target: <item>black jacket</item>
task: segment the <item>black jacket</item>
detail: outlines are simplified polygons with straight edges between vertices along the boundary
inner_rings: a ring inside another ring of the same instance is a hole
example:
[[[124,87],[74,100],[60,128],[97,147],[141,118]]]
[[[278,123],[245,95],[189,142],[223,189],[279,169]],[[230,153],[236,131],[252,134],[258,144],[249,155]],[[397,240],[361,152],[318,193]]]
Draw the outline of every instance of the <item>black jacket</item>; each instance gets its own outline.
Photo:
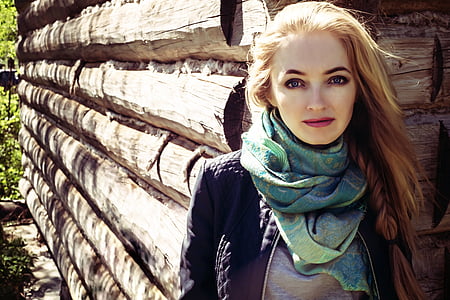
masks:
[[[180,270],[181,299],[261,299],[264,288],[268,262],[280,236],[270,208],[257,191],[248,172],[240,164],[240,150],[207,161],[200,172],[193,194],[187,222],[187,233],[183,245]],[[380,299],[387,300],[396,299],[389,269],[387,242],[374,233],[374,217],[369,212],[359,226],[359,232],[368,251]]]

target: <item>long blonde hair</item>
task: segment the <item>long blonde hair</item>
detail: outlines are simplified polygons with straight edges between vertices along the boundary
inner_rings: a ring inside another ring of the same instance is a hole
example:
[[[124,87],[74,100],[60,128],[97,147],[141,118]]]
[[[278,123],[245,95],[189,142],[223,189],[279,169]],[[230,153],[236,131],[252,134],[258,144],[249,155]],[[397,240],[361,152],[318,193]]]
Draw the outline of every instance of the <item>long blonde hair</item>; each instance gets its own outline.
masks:
[[[385,59],[388,54],[379,47],[362,24],[347,10],[326,2],[301,2],[289,6],[282,10],[268,26],[267,30],[257,38],[250,52],[252,63],[249,67],[249,75],[247,81],[247,99],[260,106],[271,108],[268,98],[271,94],[270,75],[273,57],[282,42],[288,35],[318,31],[330,32],[341,41],[347,53],[358,88],[352,119],[345,133],[352,159],[357,163],[367,177],[370,193],[370,207],[377,215],[375,230],[389,242],[390,263],[395,289],[400,300],[422,299],[426,298],[415,277],[411,264],[405,256],[409,256],[409,250],[415,251],[415,231],[410,219],[418,214],[418,207],[415,194],[422,198],[417,172],[418,166],[413,149],[407,136],[402,117],[402,110],[397,106],[395,90],[389,78],[387,65]]]

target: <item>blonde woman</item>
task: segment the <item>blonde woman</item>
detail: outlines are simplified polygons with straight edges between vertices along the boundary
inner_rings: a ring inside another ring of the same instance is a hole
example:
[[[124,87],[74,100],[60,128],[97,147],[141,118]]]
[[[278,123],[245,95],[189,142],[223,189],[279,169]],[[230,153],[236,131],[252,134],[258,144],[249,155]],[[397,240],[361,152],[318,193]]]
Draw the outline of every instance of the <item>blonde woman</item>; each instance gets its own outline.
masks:
[[[417,213],[415,196],[418,183],[415,158],[405,132],[400,111],[396,104],[395,92],[389,80],[383,53],[361,24],[346,10],[325,2],[301,2],[284,8],[256,41],[251,53],[253,61],[249,69],[247,99],[265,108],[260,118],[243,137],[243,149],[207,162],[201,171],[192,199],[188,217],[188,231],[183,246],[180,275],[183,299],[424,299],[411,265],[411,254],[414,249],[414,230],[409,219]]]

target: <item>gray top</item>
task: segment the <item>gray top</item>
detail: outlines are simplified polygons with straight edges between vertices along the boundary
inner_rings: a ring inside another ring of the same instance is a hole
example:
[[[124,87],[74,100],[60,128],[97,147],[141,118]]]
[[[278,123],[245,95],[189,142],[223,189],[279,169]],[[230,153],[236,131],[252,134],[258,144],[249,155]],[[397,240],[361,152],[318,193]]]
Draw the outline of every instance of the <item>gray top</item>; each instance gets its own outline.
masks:
[[[270,266],[265,294],[265,300],[290,300],[298,299],[302,300],[337,299],[347,299],[351,300],[356,299],[364,299],[365,292],[352,292],[343,290],[338,281],[333,277],[327,274],[307,275],[303,275],[296,271],[293,264],[292,256],[284,243],[280,242],[277,246]]]

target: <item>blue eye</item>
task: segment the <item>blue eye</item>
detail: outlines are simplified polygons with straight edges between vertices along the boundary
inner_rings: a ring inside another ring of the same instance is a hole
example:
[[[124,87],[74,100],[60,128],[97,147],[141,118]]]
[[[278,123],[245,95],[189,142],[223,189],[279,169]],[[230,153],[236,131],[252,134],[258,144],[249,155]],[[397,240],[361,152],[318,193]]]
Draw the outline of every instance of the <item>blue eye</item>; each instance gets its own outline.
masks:
[[[345,77],[340,75],[336,76],[335,76],[329,79],[328,83],[334,85],[343,85],[347,83],[348,83],[349,80]]]
[[[285,83],[285,86],[288,88],[297,88],[302,86],[302,82],[298,79],[291,79],[289,80]]]

